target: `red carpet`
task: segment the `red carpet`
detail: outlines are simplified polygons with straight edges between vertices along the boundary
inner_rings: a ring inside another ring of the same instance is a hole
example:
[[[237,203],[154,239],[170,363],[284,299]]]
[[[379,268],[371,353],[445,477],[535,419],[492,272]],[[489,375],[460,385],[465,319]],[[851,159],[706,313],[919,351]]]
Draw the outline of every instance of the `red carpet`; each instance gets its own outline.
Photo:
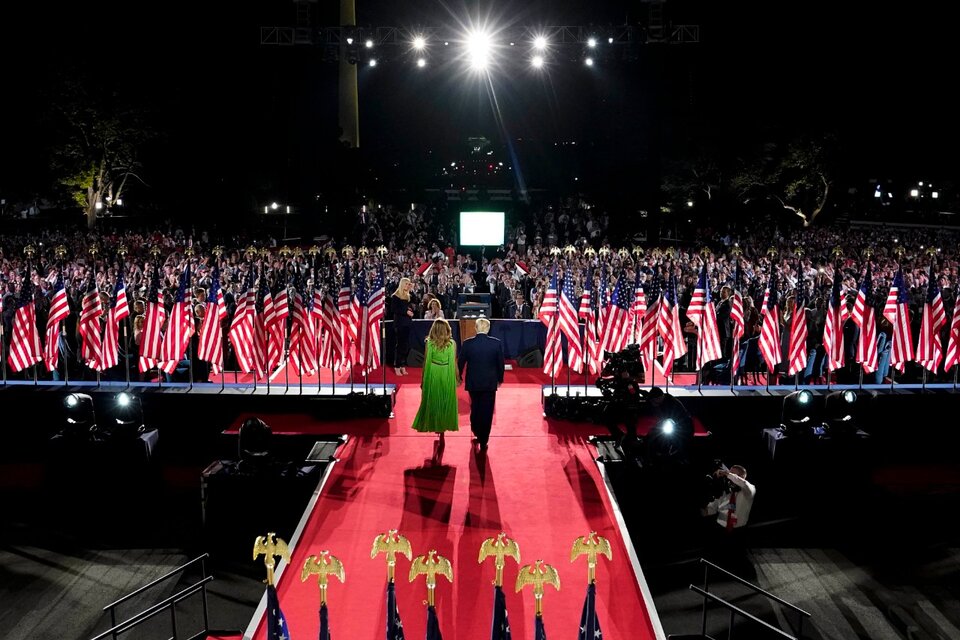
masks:
[[[439,463],[431,459],[436,436],[418,434],[408,429],[420,401],[418,385],[406,384],[398,397],[395,420],[324,424],[324,432],[356,434],[344,448],[294,550],[292,562],[278,581],[279,598],[293,638],[317,638],[319,597],[316,582],[300,583],[299,574],[307,556],[327,549],[345,564],[346,583],[330,586],[329,603],[333,638],[382,639],[385,628],[385,564],[383,558],[369,558],[374,535],[395,527],[411,541],[415,556],[434,548],[453,563],[454,584],[439,578],[437,606],[442,631],[447,639],[488,638],[492,604],[493,564],[479,565],[477,559],[481,541],[503,530],[519,542],[524,565],[540,558],[557,567],[563,590],[545,595],[545,621],[550,636],[575,637],[586,588],[586,561],[569,562],[572,540],[593,530],[611,541],[614,561],[602,560],[598,570],[597,611],[607,640],[654,638],[654,630],[596,464],[585,438],[602,427],[549,423],[542,418],[539,385],[506,384],[501,388],[489,451],[484,456],[471,448],[466,392],[460,391],[461,432],[447,435],[446,448]],[[407,638],[422,638],[425,633],[425,588],[422,578],[412,585],[407,579],[410,563],[400,558],[397,575],[398,602]],[[515,563],[505,570],[505,588],[513,638],[532,638],[534,603],[532,592],[514,593],[517,570]],[[261,618],[254,637],[265,637]]]

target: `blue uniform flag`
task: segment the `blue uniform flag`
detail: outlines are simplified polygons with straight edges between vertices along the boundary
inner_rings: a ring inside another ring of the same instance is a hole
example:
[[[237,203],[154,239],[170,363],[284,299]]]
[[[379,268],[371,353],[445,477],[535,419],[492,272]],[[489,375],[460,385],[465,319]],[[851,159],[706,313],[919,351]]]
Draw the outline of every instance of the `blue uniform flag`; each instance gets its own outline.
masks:
[[[596,614],[595,607],[596,589],[595,584],[592,583],[588,586],[579,628],[578,640],[602,640],[602,634],[599,621]]]
[[[267,640],[290,640],[290,636],[285,618],[280,608],[277,593],[274,585],[267,585]]]
[[[435,608],[434,606],[428,606],[427,613],[426,640],[442,640],[442,636],[440,631],[439,624]]]
[[[495,594],[492,626],[491,635],[491,640],[511,640],[511,634],[508,619],[504,592],[500,586],[495,586]]]
[[[535,640],[547,640],[547,638],[543,621],[542,616],[536,616],[535,623]]]
[[[328,610],[326,604],[322,603],[320,610],[320,623],[319,640],[331,640],[331,635],[329,629]]]
[[[387,586],[386,640],[405,640],[402,624],[396,600],[395,590],[395,586],[393,582],[389,582]]]

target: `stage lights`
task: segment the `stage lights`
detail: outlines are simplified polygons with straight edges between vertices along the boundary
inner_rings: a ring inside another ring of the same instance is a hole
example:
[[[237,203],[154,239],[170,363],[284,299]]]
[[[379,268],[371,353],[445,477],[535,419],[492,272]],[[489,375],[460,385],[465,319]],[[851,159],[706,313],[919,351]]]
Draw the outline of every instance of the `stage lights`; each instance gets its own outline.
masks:
[[[368,62],[368,66],[372,68],[377,66],[377,61],[375,58],[371,58]]]
[[[65,425],[54,439],[87,439],[97,428],[93,399],[90,395],[82,393],[71,393],[64,398],[65,416]]]
[[[814,411],[813,402],[813,394],[808,390],[797,390],[784,397],[781,420],[781,429],[791,435],[812,435],[814,431],[813,415]]]
[[[125,437],[136,437],[145,430],[144,417],[140,397],[126,392],[120,392],[115,397],[115,402],[111,412],[113,419],[110,428],[111,435]]]
[[[371,39],[367,39],[365,42],[365,46],[367,49],[371,49],[374,47],[374,43]]]
[[[593,58],[588,56],[584,60],[584,64],[588,67],[592,67],[594,64],[594,60]]]
[[[546,38],[543,36],[537,36],[534,40],[533,45],[536,50],[540,51],[544,51],[546,48],[548,43]]]
[[[417,59],[416,64],[418,68],[424,68],[426,65],[426,60],[422,57]]]
[[[418,51],[423,51],[426,46],[426,39],[422,36],[417,36],[413,38],[412,44],[413,48]]]
[[[590,37],[587,42],[587,46],[592,49],[596,48],[597,44],[597,42],[596,38],[592,37]]]
[[[544,60],[543,56],[535,55],[531,60],[531,65],[536,69],[541,69],[544,65]]]
[[[826,396],[824,406],[823,430],[832,437],[850,437],[856,434],[858,430],[858,394],[852,390],[834,391]]]
[[[676,424],[674,420],[668,418],[663,421],[660,426],[661,431],[664,435],[673,436],[676,426]]]
[[[477,30],[469,33],[466,42],[466,48],[468,60],[471,68],[478,71],[485,71],[489,65],[492,52],[493,45],[490,34],[484,31]]]

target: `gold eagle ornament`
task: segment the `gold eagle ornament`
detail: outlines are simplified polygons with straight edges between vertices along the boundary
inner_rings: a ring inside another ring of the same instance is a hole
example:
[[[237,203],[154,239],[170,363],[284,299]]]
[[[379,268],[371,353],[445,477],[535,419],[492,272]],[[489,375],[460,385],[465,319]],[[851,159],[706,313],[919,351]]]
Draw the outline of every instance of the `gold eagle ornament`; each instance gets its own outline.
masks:
[[[453,579],[452,565],[445,557],[438,555],[436,550],[431,550],[425,555],[419,556],[413,560],[409,574],[409,579],[411,583],[420,575],[426,575],[426,583],[428,590],[428,604],[433,607],[435,603],[434,592],[436,585],[436,577],[438,574],[444,576],[452,583]]]
[[[560,582],[558,573],[554,567],[537,559],[534,564],[521,567],[516,580],[516,591],[520,592],[525,586],[532,585],[536,603],[536,616],[542,617],[542,600],[544,592],[544,585],[552,585],[558,592],[560,588]]]
[[[290,553],[286,542],[280,538],[276,537],[275,533],[271,532],[264,536],[260,536],[255,539],[253,551],[253,559],[256,560],[262,553],[264,556],[264,563],[267,569],[267,584],[270,585],[274,583],[274,571],[276,564],[275,558],[278,556],[289,562],[290,560]]]
[[[576,538],[571,549],[571,562],[575,561],[580,555],[586,555],[588,562],[588,583],[595,583],[595,571],[597,563],[597,556],[602,555],[606,556],[608,560],[612,560],[612,553],[609,541],[605,538],[599,535],[594,531],[587,535]]]
[[[312,575],[317,575],[321,596],[321,604],[326,604],[326,592],[329,576],[333,576],[339,579],[341,583],[345,582],[345,571],[342,562],[327,550],[323,550],[317,555],[312,555],[307,558],[301,572],[301,581],[304,582]]]

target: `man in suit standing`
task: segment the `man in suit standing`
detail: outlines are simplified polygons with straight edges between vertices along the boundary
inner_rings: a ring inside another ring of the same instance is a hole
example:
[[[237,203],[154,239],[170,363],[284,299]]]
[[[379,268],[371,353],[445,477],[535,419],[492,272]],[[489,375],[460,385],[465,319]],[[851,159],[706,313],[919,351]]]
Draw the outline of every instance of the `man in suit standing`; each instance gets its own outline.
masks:
[[[463,342],[458,359],[458,365],[461,377],[465,380],[465,387],[471,397],[471,428],[481,449],[486,449],[491,429],[497,388],[503,382],[504,370],[504,353],[501,341],[487,335],[491,324],[488,319],[482,317],[476,320],[476,336]],[[465,366],[467,370],[465,378],[463,374]]]

